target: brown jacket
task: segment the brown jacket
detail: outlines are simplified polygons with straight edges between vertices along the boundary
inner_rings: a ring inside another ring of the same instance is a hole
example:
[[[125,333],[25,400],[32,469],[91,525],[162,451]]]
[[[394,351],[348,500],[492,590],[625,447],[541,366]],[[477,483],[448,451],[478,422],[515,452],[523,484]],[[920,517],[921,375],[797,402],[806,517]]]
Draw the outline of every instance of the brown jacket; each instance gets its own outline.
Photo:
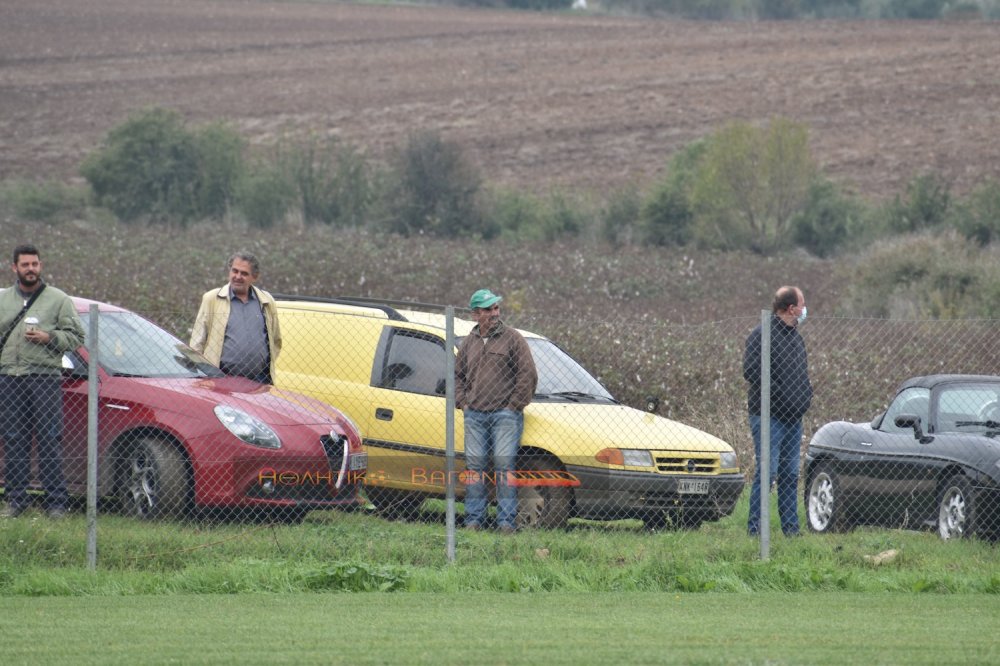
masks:
[[[520,333],[500,322],[492,334],[484,338],[480,336],[477,325],[463,341],[458,352],[455,369],[456,405],[461,409],[470,408],[477,411],[493,411],[501,409],[523,410],[533,398],[537,384],[537,372],[527,343]]]

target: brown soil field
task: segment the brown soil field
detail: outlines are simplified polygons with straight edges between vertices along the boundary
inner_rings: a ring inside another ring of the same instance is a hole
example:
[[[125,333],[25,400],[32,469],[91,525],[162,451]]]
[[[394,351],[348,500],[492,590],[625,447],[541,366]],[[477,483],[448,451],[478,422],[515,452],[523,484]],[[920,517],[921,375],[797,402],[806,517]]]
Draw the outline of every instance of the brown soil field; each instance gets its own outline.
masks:
[[[0,6],[0,178],[76,179],[78,165],[110,129],[140,108],[156,105],[177,109],[192,124],[224,118],[257,145],[294,133],[311,132],[338,136],[379,159],[414,131],[433,128],[463,146],[489,182],[539,191],[554,187],[605,192],[625,182],[649,183],[678,148],[736,119],[761,123],[780,115],[808,124],[814,153],[831,177],[852,191],[871,197],[892,196],[916,173],[934,169],[963,192],[985,178],[1000,179],[1000,22],[788,22],[712,23],[451,8],[219,0],[6,0]]]

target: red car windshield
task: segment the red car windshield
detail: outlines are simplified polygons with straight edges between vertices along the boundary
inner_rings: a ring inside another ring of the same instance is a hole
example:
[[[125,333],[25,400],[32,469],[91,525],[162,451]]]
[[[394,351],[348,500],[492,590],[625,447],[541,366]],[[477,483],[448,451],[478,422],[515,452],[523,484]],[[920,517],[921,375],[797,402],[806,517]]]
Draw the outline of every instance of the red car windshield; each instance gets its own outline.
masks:
[[[98,363],[109,374],[119,376],[144,377],[199,378],[223,376],[221,371],[192,349],[170,334],[137,314],[129,312],[100,312],[99,317],[98,341]],[[89,313],[81,313],[85,328],[89,332]]]

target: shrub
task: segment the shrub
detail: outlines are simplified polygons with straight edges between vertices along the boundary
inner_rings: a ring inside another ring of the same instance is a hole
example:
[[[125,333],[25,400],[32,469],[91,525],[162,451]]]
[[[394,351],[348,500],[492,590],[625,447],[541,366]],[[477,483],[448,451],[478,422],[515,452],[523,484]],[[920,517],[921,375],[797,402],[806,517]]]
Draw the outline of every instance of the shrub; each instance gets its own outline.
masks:
[[[111,130],[99,150],[87,157],[81,167],[81,172],[93,189],[96,201],[126,222],[145,217],[158,222],[183,222],[202,217],[219,217],[224,214],[241,175],[243,142],[235,132],[218,123],[195,132],[187,131],[178,112],[154,107],[133,115],[126,122]]]
[[[195,131],[193,137],[199,169],[196,188],[198,215],[206,217],[221,218],[226,214],[235,197],[237,187],[244,174],[244,165],[243,156],[245,148],[245,142],[235,129],[217,121]]]
[[[810,188],[819,171],[808,147],[808,132],[804,125],[778,117],[765,129],[758,129],[745,122],[732,122],[710,138],[705,154],[698,164],[692,188],[691,199],[694,212],[696,236],[702,244],[726,249],[749,246],[755,251],[767,254],[787,247],[792,243],[791,220],[807,203]]]
[[[111,130],[100,149],[84,161],[80,171],[91,185],[98,204],[108,208],[124,221],[132,221],[144,215],[160,220],[172,218],[185,221],[193,217],[196,211],[196,196],[198,173],[198,156],[192,135],[186,131],[178,113],[164,109],[151,109],[132,116],[123,124]]]
[[[851,283],[842,305],[846,315],[859,317],[924,318],[996,317],[1000,312],[1000,274],[995,257],[989,256],[955,233],[936,235],[923,234],[878,244],[847,268]]]
[[[953,217],[955,226],[965,237],[973,240],[982,245],[987,245],[1000,239],[1000,182],[993,181],[982,184],[972,191],[967,198],[957,205]]]
[[[5,185],[0,194],[17,216],[26,220],[51,223],[81,217],[85,214],[87,195],[85,191],[56,181],[37,183],[22,181],[15,181]]]
[[[655,245],[686,245],[692,238],[692,229],[694,218],[691,201],[691,189],[699,163],[705,153],[707,142],[697,141],[687,146],[670,160],[666,178],[654,189],[650,197],[644,202],[641,214],[643,237],[645,243]]]
[[[947,0],[890,0],[886,12],[886,18],[923,19],[935,19],[941,17],[942,10],[945,6]]]
[[[496,231],[484,220],[479,201],[481,181],[478,171],[468,161],[457,144],[446,141],[436,132],[424,131],[410,136],[405,147],[396,154],[391,170],[387,225],[390,231],[407,235],[422,233],[443,237],[466,235],[490,237]]]
[[[286,173],[295,190],[299,208],[306,223],[320,223],[341,226],[357,226],[363,223],[374,196],[374,188],[369,168],[363,157],[350,146],[342,144],[334,139],[323,139],[315,136],[284,149],[279,158],[280,166]]]
[[[642,201],[638,190],[633,184],[613,191],[600,213],[600,235],[603,240],[615,247],[633,244],[638,242],[640,220],[642,208]]]
[[[842,194],[831,181],[824,179],[817,179],[811,186],[803,209],[792,218],[791,225],[794,235],[795,244],[808,250],[816,256],[825,257],[831,256],[852,237],[852,231],[856,229],[863,218],[864,210],[860,203]]]
[[[758,12],[761,19],[773,19],[785,20],[795,18],[799,16],[801,9],[799,0],[759,0],[759,5]]]
[[[887,228],[894,233],[907,233],[939,228],[944,226],[949,214],[951,204],[950,185],[936,174],[923,174],[912,179],[907,183],[905,199],[898,194],[885,210]]]
[[[252,166],[239,184],[236,197],[236,207],[250,225],[257,228],[271,228],[283,220],[291,207],[296,196],[295,187],[285,171],[277,163],[262,161]]]
[[[494,192],[490,200],[489,216],[504,237],[513,240],[525,242],[549,242],[563,238],[577,236],[589,226],[588,214],[578,204],[562,193],[553,193],[546,199],[507,190]]]

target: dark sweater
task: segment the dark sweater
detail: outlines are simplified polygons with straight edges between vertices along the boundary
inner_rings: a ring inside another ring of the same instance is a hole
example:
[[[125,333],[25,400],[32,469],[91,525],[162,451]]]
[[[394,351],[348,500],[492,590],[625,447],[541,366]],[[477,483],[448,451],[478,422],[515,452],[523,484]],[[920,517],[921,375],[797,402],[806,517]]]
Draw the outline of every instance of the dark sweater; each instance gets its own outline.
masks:
[[[808,375],[807,354],[803,339],[795,327],[787,325],[776,315],[771,316],[771,362],[770,366],[771,398],[770,405],[772,418],[787,422],[799,421],[810,406],[813,393]],[[761,415],[761,326],[757,326],[747,337],[743,362],[743,373],[748,385],[748,411],[750,415]]]

